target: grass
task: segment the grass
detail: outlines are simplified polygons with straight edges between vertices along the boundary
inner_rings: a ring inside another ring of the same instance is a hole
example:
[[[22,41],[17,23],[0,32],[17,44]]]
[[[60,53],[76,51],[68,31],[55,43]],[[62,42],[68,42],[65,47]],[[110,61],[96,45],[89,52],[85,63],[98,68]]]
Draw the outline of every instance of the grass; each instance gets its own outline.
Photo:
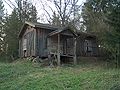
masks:
[[[0,63],[0,90],[120,90],[120,70],[118,69],[109,69],[102,67],[99,65],[84,65],[70,66],[54,67],[56,68],[46,67],[40,67],[40,65],[36,63],[32,63],[28,61],[19,61],[11,63],[4,64],[6,63]]]

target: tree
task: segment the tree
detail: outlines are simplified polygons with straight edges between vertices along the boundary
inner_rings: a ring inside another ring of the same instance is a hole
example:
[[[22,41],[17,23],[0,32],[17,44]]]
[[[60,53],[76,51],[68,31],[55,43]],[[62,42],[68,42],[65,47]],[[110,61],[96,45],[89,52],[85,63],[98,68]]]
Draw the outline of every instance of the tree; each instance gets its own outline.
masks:
[[[17,56],[18,58],[18,34],[22,25],[22,23],[19,18],[19,16],[15,8],[12,13],[9,17],[6,18],[6,21],[4,25],[4,30],[5,34],[6,34],[4,38],[6,38],[4,40],[6,48],[6,55],[9,59],[10,57],[10,60],[14,60]]]
[[[3,22],[4,10],[4,6],[2,1],[0,1],[0,55],[2,53],[3,41],[4,32],[3,31]]]
[[[5,35],[3,39],[4,39],[4,49],[6,58],[8,58],[10,60],[15,60],[18,56],[18,45],[19,47],[18,43],[19,39],[18,41],[18,35],[22,26],[22,23],[27,20],[28,21],[37,22],[37,12],[35,6],[31,5],[33,4],[29,2],[26,1],[28,0],[17,0],[16,3],[17,1],[18,8],[15,7],[13,11],[12,10],[12,14],[6,17],[4,22],[3,31]]]
[[[119,49],[120,45],[119,41],[120,39],[120,34],[119,30],[120,26],[120,18],[119,20],[120,14],[120,5],[118,0],[113,0],[115,1],[111,0],[87,0],[87,1],[84,6],[83,10],[82,14],[83,12],[83,23],[86,27],[86,31],[89,32],[96,32],[100,35],[97,36],[99,36],[99,40],[102,47],[103,46],[109,53],[110,51],[109,57],[113,57],[111,58],[114,59],[117,64],[117,67],[119,63],[120,65],[120,47]]]
[[[75,20],[76,14],[77,13],[80,11],[81,5],[78,4],[78,0],[54,0],[54,4],[57,10],[57,12],[61,20],[61,22],[62,26],[66,26],[64,25],[69,24],[69,22],[73,21],[73,24],[75,24]]]
[[[53,3],[55,7],[55,9],[54,9],[48,5],[45,6],[43,2],[40,0],[43,7],[43,8],[51,20],[52,23],[53,21],[52,22],[53,18],[55,17],[51,17],[50,13],[46,10],[46,6],[49,7],[53,14],[53,16],[54,16],[55,13],[57,16],[57,18],[58,16],[61,24],[60,26],[65,26],[69,24],[69,22],[73,22],[74,25],[74,21],[75,19],[74,18],[76,14],[76,12],[79,12],[81,7],[82,6],[78,4],[78,0],[54,0]]]
[[[1,20],[4,15],[4,6],[2,1],[0,1],[0,22]]]
[[[104,22],[103,21],[104,18],[103,18],[102,14],[103,12],[101,8],[101,0],[87,0],[82,9],[83,24],[86,26],[86,32],[100,32],[102,29],[103,31],[106,26]]]
[[[108,23],[111,27],[109,29],[105,34],[106,34],[105,37],[105,42],[108,47],[110,47],[108,50],[110,51],[112,55],[116,62],[116,65],[117,67],[120,66],[120,29],[119,31],[120,25],[120,18],[119,20],[120,16],[120,2],[117,0],[113,0],[115,1],[111,1],[106,4],[109,4],[105,7],[104,8],[105,15],[106,17],[105,22]]]
[[[37,22],[37,12],[36,7],[32,4],[33,3],[28,1],[28,0],[16,0],[17,5],[18,9],[17,8],[19,15],[20,19],[24,22],[25,21]]]
[[[61,26],[61,23],[59,15],[57,15],[54,11],[51,22],[49,22],[53,25],[57,26]]]

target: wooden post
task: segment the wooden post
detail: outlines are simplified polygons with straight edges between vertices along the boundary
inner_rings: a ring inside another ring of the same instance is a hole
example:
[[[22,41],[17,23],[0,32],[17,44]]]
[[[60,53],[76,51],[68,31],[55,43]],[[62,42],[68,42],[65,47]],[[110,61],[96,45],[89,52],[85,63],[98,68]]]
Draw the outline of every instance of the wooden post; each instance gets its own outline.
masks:
[[[58,34],[58,48],[57,55],[57,59],[58,59],[57,63],[60,67],[60,34]]]
[[[77,63],[76,50],[76,46],[77,42],[75,37],[74,40],[74,59],[73,57],[74,61],[75,66]]]
[[[36,41],[37,36],[36,33],[37,35],[36,30],[35,28],[34,30],[34,56],[36,56],[36,52],[37,48],[36,50],[36,45],[37,39]]]

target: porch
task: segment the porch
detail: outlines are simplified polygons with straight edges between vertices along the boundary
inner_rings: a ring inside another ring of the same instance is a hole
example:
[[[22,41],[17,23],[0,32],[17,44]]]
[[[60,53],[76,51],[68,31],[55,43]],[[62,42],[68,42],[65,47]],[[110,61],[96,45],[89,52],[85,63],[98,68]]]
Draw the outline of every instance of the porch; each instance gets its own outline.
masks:
[[[93,35],[85,33],[80,32],[79,34],[78,32],[79,37],[78,35],[77,42],[77,56],[80,57],[98,57],[99,55],[99,49],[98,45],[99,47],[97,37]]]
[[[75,39],[73,34],[69,32],[69,33],[63,30],[58,30],[60,31],[55,31],[49,34],[47,40],[47,46],[49,54],[49,58],[53,57],[52,59],[56,60],[57,64],[59,65],[63,62],[67,60],[72,60],[75,64],[76,62],[76,52],[75,43]]]

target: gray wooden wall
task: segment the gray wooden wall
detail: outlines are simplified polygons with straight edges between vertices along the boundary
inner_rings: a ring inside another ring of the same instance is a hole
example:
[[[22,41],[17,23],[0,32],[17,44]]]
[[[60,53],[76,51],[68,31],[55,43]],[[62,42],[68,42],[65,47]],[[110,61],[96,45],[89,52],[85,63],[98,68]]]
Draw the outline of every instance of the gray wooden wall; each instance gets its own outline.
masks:
[[[77,56],[98,56],[99,49],[98,46],[97,41],[95,37],[90,37],[92,38],[88,37],[88,38],[85,36],[79,36],[81,37],[77,38]],[[91,41],[92,45],[93,46],[90,46],[92,49],[91,55],[87,55],[87,53],[85,51],[85,40],[87,40]]]
[[[48,33],[49,33],[53,30],[41,29],[43,28],[39,29],[41,28],[37,28],[37,40],[36,45],[37,51],[36,49],[37,56],[43,57],[47,57],[48,52],[47,47],[47,37]]]
[[[26,46],[27,47],[26,50],[26,56],[36,56],[36,47],[35,49],[36,43],[35,45],[36,39],[36,29],[32,28],[33,27],[28,26],[25,32],[21,38],[19,40],[19,55],[20,57],[24,57],[23,43],[24,39],[28,40],[27,41]]]

